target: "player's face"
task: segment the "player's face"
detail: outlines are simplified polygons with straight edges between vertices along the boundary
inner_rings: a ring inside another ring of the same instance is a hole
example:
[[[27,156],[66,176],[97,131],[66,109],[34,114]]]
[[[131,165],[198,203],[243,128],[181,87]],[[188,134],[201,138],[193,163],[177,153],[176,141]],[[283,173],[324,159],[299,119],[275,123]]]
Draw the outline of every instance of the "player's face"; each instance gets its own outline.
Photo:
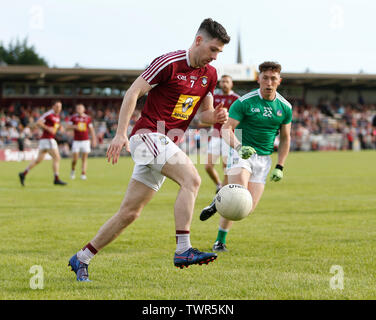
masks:
[[[233,86],[233,83],[231,78],[229,77],[222,77],[220,81],[219,85],[223,92],[227,94],[228,93],[230,92]]]
[[[213,39],[207,38],[209,39],[203,38],[205,37],[198,36],[196,40],[197,50],[198,54],[196,58],[196,62],[197,66],[201,68],[210,63],[214,60],[216,60],[219,53],[223,51],[224,44],[219,40],[215,38]]]
[[[260,83],[260,88],[262,96],[268,99],[274,99],[276,92],[276,91],[282,80],[279,73],[271,70],[267,70],[259,74],[258,81],[259,85]]]
[[[62,109],[62,105],[61,102],[58,102],[54,104],[53,107],[52,107],[55,113],[58,114],[60,113]]]
[[[83,114],[85,110],[85,109],[84,105],[80,104],[79,103],[76,107],[76,112],[79,114]]]

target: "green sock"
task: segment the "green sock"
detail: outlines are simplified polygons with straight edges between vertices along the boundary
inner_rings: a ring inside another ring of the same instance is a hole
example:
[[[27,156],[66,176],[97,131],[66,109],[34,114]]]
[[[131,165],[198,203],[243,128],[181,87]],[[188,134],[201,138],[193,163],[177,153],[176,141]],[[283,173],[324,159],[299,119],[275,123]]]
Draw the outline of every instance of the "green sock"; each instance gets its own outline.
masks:
[[[218,233],[216,241],[218,241],[224,244],[226,243],[226,237],[228,233],[229,230],[226,230],[219,227]]]

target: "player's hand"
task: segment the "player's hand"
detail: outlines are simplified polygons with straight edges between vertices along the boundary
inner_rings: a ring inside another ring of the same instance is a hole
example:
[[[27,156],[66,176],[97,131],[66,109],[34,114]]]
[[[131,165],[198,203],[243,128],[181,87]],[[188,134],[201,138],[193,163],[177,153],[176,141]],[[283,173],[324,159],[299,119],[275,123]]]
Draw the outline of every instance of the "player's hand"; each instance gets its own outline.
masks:
[[[283,177],[283,170],[282,172],[283,167],[277,165],[275,169],[272,171],[271,178],[270,180],[273,181],[277,182],[281,180]]]
[[[256,154],[256,150],[253,147],[249,146],[243,146],[239,145],[236,149],[236,150],[241,158],[244,159],[246,159],[250,158],[253,154]]]
[[[228,119],[228,112],[226,108],[224,108],[224,105],[222,101],[220,104],[218,104],[214,110],[214,115],[215,123],[217,123],[224,124]]]
[[[97,140],[95,139],[93,139],[92,142],[92,147],[95,148],[96,148],[97,144]]]
[[[129,143],[129,141],[127,137],[122,135],[116,135],[111,142],[106,153],[107,161],[110,162],[112,158],[112,164],[116,164],[120,156],[121,151],[123,147],[129,152],[130,152]]]
[[[55,127],[46,126],[46,128],[45,129],[50,133],[54,135],[57,133],[57,127],[55,130]]]

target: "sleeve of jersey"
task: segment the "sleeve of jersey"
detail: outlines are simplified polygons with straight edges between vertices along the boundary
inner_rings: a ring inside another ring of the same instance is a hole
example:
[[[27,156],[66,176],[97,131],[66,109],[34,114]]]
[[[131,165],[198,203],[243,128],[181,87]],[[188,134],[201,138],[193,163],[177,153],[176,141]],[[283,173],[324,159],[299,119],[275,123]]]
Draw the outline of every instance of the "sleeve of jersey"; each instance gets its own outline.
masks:
[[[284,118],[283,124],[289,124],[292,120],[292,108],[286,107],[287,111],[286,109],[286,113],[285,120]]]
[[[142,78],[146,81],[152,86],[153,86],[157,85],[166,81],[170,78],[172,71],[172,63],[164,63],[160,61],[160,58],[156,58],[145,70],[141,75]]]
[[[229,110],[229,117],[234,119],[240,122],[241,121],[242,121],[244,116],[243,109],[243,105],[242,103],[239,99],[232,103]]]
[[[47,117],[46,113],[42,115],[42,117],[41,115],[37,121],[42,121],[44,123],[46,120],[46,115]]]

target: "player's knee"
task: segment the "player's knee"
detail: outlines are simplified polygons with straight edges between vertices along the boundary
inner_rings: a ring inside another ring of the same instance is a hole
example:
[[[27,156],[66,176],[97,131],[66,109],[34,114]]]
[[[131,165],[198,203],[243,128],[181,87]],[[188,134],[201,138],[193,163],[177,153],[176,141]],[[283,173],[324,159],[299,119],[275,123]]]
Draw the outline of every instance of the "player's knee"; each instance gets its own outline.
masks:
[[[184,183],[186,188],[195,192],[198,192],[198,190],[201,184],[201,178],[197,172],[195,172],[191,175],[186,177],[186,178]]]
[[[121,208],[118,213],[118,218],[120,225],[125,226],[129,225],[131,223],[137,219],[140,216],[141,210],[135,209],[123,209]]]

